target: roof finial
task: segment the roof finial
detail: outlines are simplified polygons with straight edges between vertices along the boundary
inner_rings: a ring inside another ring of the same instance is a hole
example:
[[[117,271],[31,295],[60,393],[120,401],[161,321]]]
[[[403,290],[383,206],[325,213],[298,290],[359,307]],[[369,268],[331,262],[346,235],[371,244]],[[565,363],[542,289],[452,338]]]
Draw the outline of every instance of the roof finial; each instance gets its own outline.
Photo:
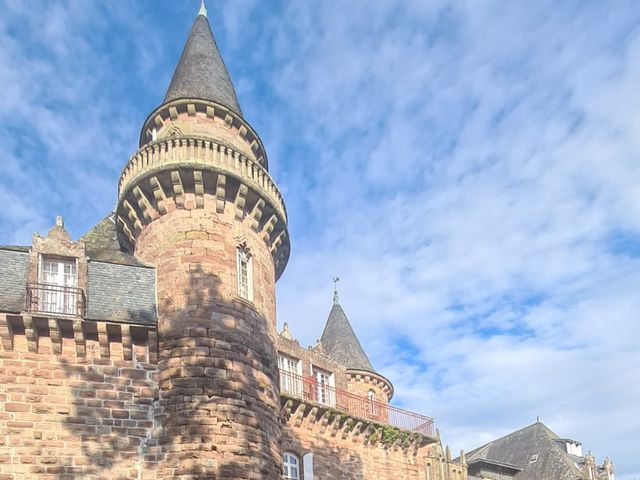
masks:
[[[200,10],[199,11],[198,15],[202,15],[206,17],[207,17],[207,11],[204,0],[201,0]]]
[[[285,322],[283,326],[282,332],[279,334],[284,338],[285,338],[289,340],[294,340],[294,338],[291,333],[287,322]]]
[[[339,298],[337,288],[337,282],[341,281],[340,280],[337,276],[333,278],[334,286],[334,294],[333,301],[334,305],[338,305],[339,303]]]

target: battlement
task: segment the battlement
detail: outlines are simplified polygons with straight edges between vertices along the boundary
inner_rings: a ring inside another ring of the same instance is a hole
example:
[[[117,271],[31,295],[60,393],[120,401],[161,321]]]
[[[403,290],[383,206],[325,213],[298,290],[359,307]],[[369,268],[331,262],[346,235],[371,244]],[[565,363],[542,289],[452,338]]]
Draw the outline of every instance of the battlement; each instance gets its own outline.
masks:
[[[118,226],[121,242],[131,250],[144,226],[161,216],[176,209],[205,209],[221,214],[228,208],[233,209],[235,219],[241,222],[247,221],[252,230],[259,233],[271,251],[276,269],[276,279],[280,276],[287,263],[290,249],[286,210],[281,194],[265,168],[233,147],[201,137],[173,137],[156,141],[141,148],[129,161],[123,170],[119,185]]]
[[[77,317],[59,317],[24,313],[20,315],[8,314],[0,314],[0,338],[4,352],[23,352],[58,355],[68,359],[87,358],[97,358],[152,363],[157,363],[158,355],[157,335],[155,326],[137,325],[107,322],[87,321]]]

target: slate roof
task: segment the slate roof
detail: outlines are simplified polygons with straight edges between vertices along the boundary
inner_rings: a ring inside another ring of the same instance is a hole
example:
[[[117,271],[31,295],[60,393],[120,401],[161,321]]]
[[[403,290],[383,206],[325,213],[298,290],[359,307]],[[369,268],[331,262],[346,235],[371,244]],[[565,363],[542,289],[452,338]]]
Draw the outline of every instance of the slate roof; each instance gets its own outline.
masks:
[[[86,246],[87,256],[92,260],[134,266],[149,266],[139,260],[133,255],[122,250],[118,242],[115,221],[115,215],[113,212],[108,215],[84,235],[79,239],[84,241]]]
[[[87,308],[86,319],[153,325],[157,322],[155,282],[156,284],[155,269],[136,266],[91,261],[88,265]]]
[[[228,71],[222,58],[213,35],[209,22],[205,14],[201,12],[196,18],[165,97],[164,102],[185,98],[194,98],[212,101],[223,105],[239,115],[243,115]]]
[[[28,248],[24,250],[19,250],[14,247],[0,247],[0,311],[19,313],[25,308],[26,287],[29,259]]]
[[[559,436],[552,431],[541,422],[537,422],[531,425],[493,441],[467,453],[466,457],[468,464],[472,464],[474,460],[485,459],[515,466],[523,470],[514,477],[518,480],[574,480],[583,478],[582,473],[575,463],[576,457],[570,456],[562,447]]]
[[[346,315],[339,302],[337,291],[334,295],[334,302],[331,310],[320,341],[323,352],[330,356],[335,360],[349,369],[362,370],[376,372],[359,341]]]
[[[122,250],[117,239],[115,223],[115,214],[111,212],[81,238],[85,242],[87,255],[90,259],[88,266],[87,309],[87,319],[118,321],[147,324],[155,324],[157,317],[155,295],[155,270],[139,260],[133,255]]]

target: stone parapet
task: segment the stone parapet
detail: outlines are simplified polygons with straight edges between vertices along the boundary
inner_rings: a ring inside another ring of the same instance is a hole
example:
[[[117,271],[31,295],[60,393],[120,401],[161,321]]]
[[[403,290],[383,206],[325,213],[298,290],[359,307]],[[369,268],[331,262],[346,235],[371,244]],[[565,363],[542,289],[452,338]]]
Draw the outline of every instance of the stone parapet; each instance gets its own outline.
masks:
[[[246,149],[242,148],[260,164],[268,169],[268,162],[266,152],[261,140],[249,123],[240,116],[223,105],[214,102],[201,99],[180,99],[165,103],[149,114],[143,125],[140,136],[139,146],[143,147],[161,136],[179,133],[175,127],[181,128],[185,124],[178,121],[186,116],[192,124],[217,124],[225,127],[229,133],[226,137],[234,144],[246,145]],[[213,139],[220,139],[220,130],[218,129]],[[205,132],[210,129],[206,127],[199,130]]]
[[[387,403],[392,399],[394,392],[393,386],[390,381],[380,374],[363,370],[347,369],[348,387],[349,391],[357,395],[367,396],[367,392],[371,389],[375,390],[377,400]]]
[[[302,461],[305,472],[312,468],[317,478],[327,479],[382,480],[394,479],[415,480],[467,480],[466,466],[453,461],[445,452],[438,435],[432,436],[404,430],[353,416],[329,407],[283,395],[281,399],[283,431],[282,450],[297,456]]]
[[[241,154],[234,148],[204,138],[181,137],[159,140],[144,147],[131,158],[122,173],[119,186],[118,229],[121,235],[121,242],[131,250],[144,226],[168,212],[177,209],[205,208],[205,195],[215,196],[215,211],[222,214],[226,208],[233,208],[236,219],[242,221],[248,218],[250,228],[259,233],[271,251],[276,268],[276,279],[280,276],[287,262],[290,248],[287,226],[287,214],[281,194],[266,170],[257,162]]]

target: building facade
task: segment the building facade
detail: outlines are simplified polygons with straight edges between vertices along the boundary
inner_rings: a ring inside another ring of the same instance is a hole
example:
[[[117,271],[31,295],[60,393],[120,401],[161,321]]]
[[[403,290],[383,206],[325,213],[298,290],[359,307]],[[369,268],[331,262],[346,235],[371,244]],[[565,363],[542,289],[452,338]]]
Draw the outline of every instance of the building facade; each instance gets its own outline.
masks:
[[[374,369],[361,346],[336,296],[319,346],[303,350],[288,330],[276,333],[275,285],[290,257],[285,203],[268,170],[268,158],[259,136],[243,116],[236,93],[213,36],[203,4],[194,23],[163,102],[144,120],[138,150],[127,162],[118,181],[118,207],[78,241],[70,238],[60,217],[46,236],[34,235],[32,246],[0,246],[0,480],[53,479],[354,479],[381,480],[394,479],[465,480],[465,460],[456,462],[442,445],[432,418],[391,407],[393,384]]]

